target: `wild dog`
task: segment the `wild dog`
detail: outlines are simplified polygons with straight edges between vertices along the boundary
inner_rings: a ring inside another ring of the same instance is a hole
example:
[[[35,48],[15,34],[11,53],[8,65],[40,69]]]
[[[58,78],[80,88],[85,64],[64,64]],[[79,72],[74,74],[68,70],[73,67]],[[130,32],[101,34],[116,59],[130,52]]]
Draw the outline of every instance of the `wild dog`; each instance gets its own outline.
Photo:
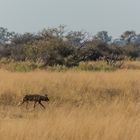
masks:
[[[46,94],[44,95],[35,94],[31,95],[25,95],[22,100],[23,101],[19,103],[18,106],[20,106],[24,104],[25,102],[26,104],[26,110],[29,102],[34,102],[34,108],[35,108],[37,103],[40,104],[45,110],[45,106],[41,103],[41,101],[45,101],[48,102],[49,100],[48,95]]]

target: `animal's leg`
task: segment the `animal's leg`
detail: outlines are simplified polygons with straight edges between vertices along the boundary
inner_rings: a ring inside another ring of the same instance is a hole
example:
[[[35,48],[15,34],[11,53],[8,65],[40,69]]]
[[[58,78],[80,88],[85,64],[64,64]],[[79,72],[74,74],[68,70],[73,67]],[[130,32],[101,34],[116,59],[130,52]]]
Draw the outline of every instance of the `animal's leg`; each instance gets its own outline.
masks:
[[[28,109],[28,100],[26,103],[26,109]]]
[[[37,102],[35,100],[34,105],[34,110],[36,106],[36,104]]]
[[[45,109],[45,107],[41,102],[40,100],[39,104]]]

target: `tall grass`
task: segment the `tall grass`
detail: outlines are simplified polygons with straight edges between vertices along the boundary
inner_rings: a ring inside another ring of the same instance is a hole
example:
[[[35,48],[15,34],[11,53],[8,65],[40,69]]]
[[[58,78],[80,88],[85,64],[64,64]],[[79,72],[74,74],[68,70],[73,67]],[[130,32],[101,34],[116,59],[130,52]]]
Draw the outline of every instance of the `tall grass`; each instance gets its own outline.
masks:
[[[140,136],[139,132],[140,128],[140,78],[140,70],[122,70],[111,72],[86,72],[66,71],[62,72],[38,71],[22,73],[18,72],[10,72],[2,70],[0,72],[0,138],[3,140],[11,139],[12,140],[17,140],[21,139],[26,140],[32,139],[33,140],[72,140],[138,140]],[[37,108],[33,111],[33,103],[30,103],[29,110],[25,110],[25,106],[17,107],[17,104],[25,94],[33,94],[38,93],[42,94],[47,93],[50,99],[50,103],[44,103],[46,110],[43,110],[38,104]]]
[[[0,69],[7,70],[13,72],[27,72],[39,70],[43,70],[59,72],[63,72],[71,70],[76,71],[94,71],[92,72],[99,71],[115,71],[119,69],[127,69],[140,70],[140,62],[139,60],[135,61],[124,61],[124,62],[121,67],[113,65],[107,64],[107,62],[105,61],[94,61],[80,62],[78,66],[73,67],[69,68],[63,65],[45,66],[43,62],[40,60],[36,61],[38,62],[28,61],[16,61],[9,59],[4,59],[4,58],[0,60]]]

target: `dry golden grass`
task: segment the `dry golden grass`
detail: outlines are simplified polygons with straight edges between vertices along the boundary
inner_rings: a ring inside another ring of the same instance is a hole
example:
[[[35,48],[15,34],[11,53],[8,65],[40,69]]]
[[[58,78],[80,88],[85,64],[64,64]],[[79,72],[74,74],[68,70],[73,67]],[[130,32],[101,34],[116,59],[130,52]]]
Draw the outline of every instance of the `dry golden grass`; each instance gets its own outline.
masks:
[[[123,68],[127,69],[140,70],[140,60],[136,60],[138,61],[125,61],[123,67]]]
[[[112,72],[76,72],[72,71],[62,72],[57,72],[37,71],[25,73],[11,72],[1,70],[0,73],[0,139],[5,140],[9,139],[14,140],[62,140],[139,140],[140,134],[139,135],[140,125],[140,71],[136,70],[124,70]],[[30,94],[39,93],[43,94],[47,92],[50,99],[50,103],[44,103],[46,110],[43,110],[39,105],[34,111],[32,102],[27,111],[24,106],[17,107],[17,104],[24,94]]]

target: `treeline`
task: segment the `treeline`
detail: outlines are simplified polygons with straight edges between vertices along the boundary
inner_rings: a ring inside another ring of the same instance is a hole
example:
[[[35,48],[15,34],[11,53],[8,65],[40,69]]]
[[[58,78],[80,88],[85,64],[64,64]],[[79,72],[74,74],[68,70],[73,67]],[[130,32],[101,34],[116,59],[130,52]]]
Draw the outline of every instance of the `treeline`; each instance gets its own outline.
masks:
[[[140,44],[138,43],[138,39],[139,35],[136,35],[136,33],[132,31],[127,31],[121,35],[120,39],[112,41],[112,37],[110,37],[106,31],[104,31],[100,32],[93,36],[91,36],[87,33],[82,31],[67,31],[65,30],[65,26],[60,26],[57,28],[52,28],[44,29],[41,31],[37,33],[27,33],[21,34],[13,32],[9,32],[6,28],[0,28],[0,59],[3,58],[9,59],[17,61],[23,61],[30,60],[35,62],[39,61],[43,61],[44,66],[63,65],[70,67],[78,65],[81,61],[94,61],[98,60],[103,57],[111,56],[115,55],[120,56],[124,56],[130,59],[135,59],[139,57],[140,55]],[[136,42],[134,42],[134,39],[137,39]]]

